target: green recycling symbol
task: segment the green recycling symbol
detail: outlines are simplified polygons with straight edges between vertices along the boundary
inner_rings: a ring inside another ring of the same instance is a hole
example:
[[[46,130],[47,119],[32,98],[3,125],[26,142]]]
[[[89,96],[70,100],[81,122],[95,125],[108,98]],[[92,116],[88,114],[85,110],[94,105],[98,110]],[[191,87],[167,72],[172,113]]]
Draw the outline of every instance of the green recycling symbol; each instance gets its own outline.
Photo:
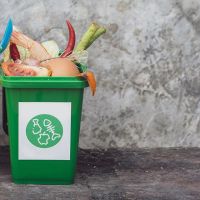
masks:
[[[40,148],[47,148],[51,147],[55,145],[61,140],[63,133],[63,128],[61,122],[54,116],[47,114],[41,114],[34,117],[29,121],[27,126],[26,129],[26,135],[31,144]]]

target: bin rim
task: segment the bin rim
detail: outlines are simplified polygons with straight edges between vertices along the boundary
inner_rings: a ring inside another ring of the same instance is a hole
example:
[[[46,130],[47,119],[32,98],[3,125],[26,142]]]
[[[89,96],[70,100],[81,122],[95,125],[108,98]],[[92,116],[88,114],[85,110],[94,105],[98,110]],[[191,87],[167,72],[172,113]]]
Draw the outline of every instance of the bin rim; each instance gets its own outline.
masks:
[[[1,85],[6,88],[83,88],[88,87],[88,83],[86,79],[82,77],[77,77],[73,76],[69,77],[40,77],[14,76],[4,76],[4,75],[0,77],[1,81]]]

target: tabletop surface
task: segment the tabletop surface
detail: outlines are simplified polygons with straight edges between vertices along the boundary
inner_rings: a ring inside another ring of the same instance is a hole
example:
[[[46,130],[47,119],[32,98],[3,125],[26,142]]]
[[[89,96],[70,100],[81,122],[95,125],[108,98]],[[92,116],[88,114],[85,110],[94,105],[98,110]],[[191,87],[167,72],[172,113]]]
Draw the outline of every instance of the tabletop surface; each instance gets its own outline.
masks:
[[[9,148],[6,146],[0,148],[0,200],[29,200],[42,199],[55,200],[53,199],[86,200],[90,199],[99,200],[116,200],[120,199],[141,200],[196,200],[200,199],[200,149],[195,148],[183,149],[130,149],[86,150],[80,149],[79,152],[77,174],[74,185],[69,186],[57,186],[35,185],[17,185],[12,183],[10,173]]]

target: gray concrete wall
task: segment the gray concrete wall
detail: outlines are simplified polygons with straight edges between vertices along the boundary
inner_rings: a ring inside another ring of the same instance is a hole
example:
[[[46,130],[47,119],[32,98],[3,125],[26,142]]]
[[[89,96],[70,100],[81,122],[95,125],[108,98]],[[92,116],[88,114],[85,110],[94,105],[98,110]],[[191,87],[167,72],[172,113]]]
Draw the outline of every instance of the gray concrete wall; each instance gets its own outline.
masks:
[[[12,0],[8,1],[2,0],[0,4],[1,12],[0,18],[1,26],[0,35],[3,31],[2,27],[10,15],[13,19],[14,24],[18,26],[27,34],[38,40],[55,39],[63,49],[66,44],[67,32],[64,19],[70,19],[77,32],[78,39],[86,29],[90,22],[95,21],[103,24],[108,28],[108,32],[89,49],[89,65],[91,70],[95,72],[98,84],[96,96],[92,98],[88,88],[85,93],[80,142],[80,147],[87,148],[130,147],[163,147],[186,146],[200,146],[200,1],[196,0],[123,0],[90,0],[86,1],[82,0],[65,1],[41,0],[22,1]]]

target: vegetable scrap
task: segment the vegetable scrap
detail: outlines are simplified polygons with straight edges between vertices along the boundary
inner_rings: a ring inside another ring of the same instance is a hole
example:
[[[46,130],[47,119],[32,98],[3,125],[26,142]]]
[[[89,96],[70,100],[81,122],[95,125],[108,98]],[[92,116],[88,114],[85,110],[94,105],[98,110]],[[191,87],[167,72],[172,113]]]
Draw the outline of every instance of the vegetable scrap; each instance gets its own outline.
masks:
[[[99,37],[106,32],[106,29],[96,23],[92,23],[87,30],[83,35],[78,43],[75,48],[76,36],[75,31],[72,25],[68,19],[66,22],[69,34],[68,41],[65,50],[61,52],[56,42],[52,40],[41,43],[32,39],[24,34],[20,31],[13,28],[12,22],[13,21],[9,20],[5,33],[3,38],[4,38],[0,44],[0,53],[4,52],[2,67],[3,71],[6,76],[60,76],[69,77],[67,76],[81,77],[85,78],[88,82],[93,96],[96,90],[96,82],[94,73],[88,70],[87,64],[88,56],[87,48]]]
[[[69,38],[67,46],[65,50],[61,56],[63,58],[64,58],[71,54],[74,48],[75,44],[75,38],[76,38],[74,29],[70,22],[67,20],[66,22],[68,27],[69,33]]]
[[[20,55],[17,47],[16,44],[12,43],[10,45],[10,57],[15,61],[19,59],[20,61]]]

